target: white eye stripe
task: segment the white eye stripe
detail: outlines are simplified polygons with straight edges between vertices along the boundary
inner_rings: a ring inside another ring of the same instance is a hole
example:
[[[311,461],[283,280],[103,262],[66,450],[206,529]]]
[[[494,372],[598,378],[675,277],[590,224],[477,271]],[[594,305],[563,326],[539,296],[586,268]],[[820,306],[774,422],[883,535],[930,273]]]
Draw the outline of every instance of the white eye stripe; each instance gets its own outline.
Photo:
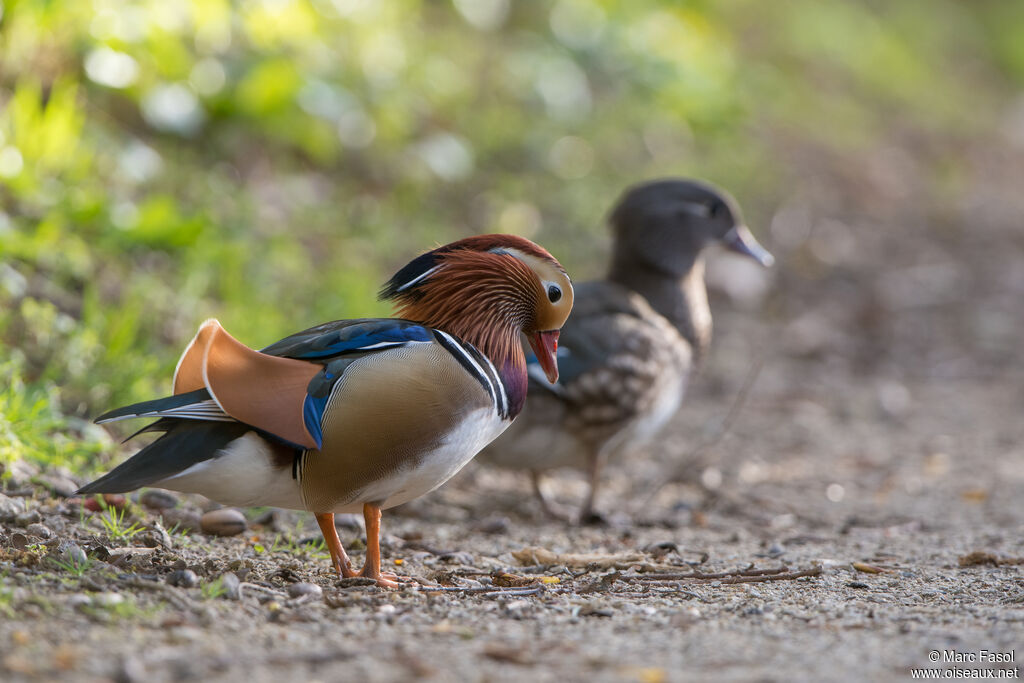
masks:
[[[535,274],[539,276],[537,269],[537,265],[542,263],[537,257],[525,254],[521,251],[515,248],[507,247],[496,247],[488,250],[490,253],[510,255],[527,264]],[[563,298],[567,289],[570,293],[572,290],[571,282],[566,285],[557,282],[541,279],[541,283],[545,294],[551,303],[555,303]],[[551,299],[551,290],[552,286],[556,289],[557,293],[554,300]]]
[[[691,202],[683,202],[682,205],[688,213],[697,217],[702,218],[710,217],[713,208],[708,205],[700,202]]]
[[[433,274],[441,268],[441,265],[437,265],[425,271],[416,277],[396,288],[395,292],[401,292],[418,283]]]

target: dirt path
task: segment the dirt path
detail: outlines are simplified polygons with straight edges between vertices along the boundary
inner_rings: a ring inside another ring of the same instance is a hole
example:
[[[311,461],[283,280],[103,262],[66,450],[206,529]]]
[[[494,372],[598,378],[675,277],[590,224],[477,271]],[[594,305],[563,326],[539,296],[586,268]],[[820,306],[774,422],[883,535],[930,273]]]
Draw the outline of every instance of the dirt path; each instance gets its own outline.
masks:
[[[385,517],[385,558],[421,583],[398,592],[338,584],[320,551],[302,541],[317,539],[311,519],[281,512],[231,539],[172,532],[166,549],[151,530],[118,541],[97,520],[37,487],[0,501],[0,671],[4,680],[240,681],[319,680],[744,680],[909,680],[912,667],[930,667],[929,652],[1013,652],[1015,668],[1024,658],[1024,566],[1010,563],[1024,557],[1024,426],[1015,418],[1022,400],[1018,384],[974,378],[882,381],[827,362],[786,357],[774,346],[731,432],[705,451],[698,463],[683,455],[713,436],[770,328],[737,315],[718,316],[722,341],[673,430],[651,456],[612,469],[602,503],[613,525],[579,529],[543,522],[530,504],[527,482],[517,476],[474,466],[443,490]],[[764,570],[821,570],[818,576],[731,584],[735,578],[654,580],[651,573],[734,573],[751,565]],[[512,553],[532,547],[557,553],[600,554],[606,566],[572,564],[572,557],[523,564]],[[583,489],[569,473],[549,482],[557,499],[571,504]],[[153,524],[157,515],[136,504],[121,527]],[[88,552],[87,566],[69,566],[68,541]],[[241,599],[231,599],[226,571],[241,578]],[[343,538],[359,556],[358,527],[343,530]],[[107,552],[120,546],[142,547],[135,556]],[[197,587],[172,586],[192,570]],[[961,567],[959,559],[977,550],[973,566]]]

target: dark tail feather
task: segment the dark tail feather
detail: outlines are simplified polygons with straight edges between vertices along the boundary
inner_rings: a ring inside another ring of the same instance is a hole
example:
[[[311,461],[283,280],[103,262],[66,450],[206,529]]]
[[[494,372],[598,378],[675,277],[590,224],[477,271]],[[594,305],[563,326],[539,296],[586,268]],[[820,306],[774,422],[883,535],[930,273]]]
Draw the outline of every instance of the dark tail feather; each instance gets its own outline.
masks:
[[[213,457],[230,442],[240,437],[252,428],[239,422],[214,422],[161,419],[141,431],[166,430],[165,434],[104,476],[80,488],[77,494],[108,493],[121,493],[154,483],[181,472],[198,463]]]
[[[193,391],[163,398],[138,403],[109,411],[98,417],[95,421],[100,423],[143,416],[155,415],[161,412],[184,407],[210,400],[212,395],[204,388]]]
[[[121,443],[126,443],[140,434],[152,432],[167,432],[181,421],[170,418],[161,418],[141,428],[124,439]]]

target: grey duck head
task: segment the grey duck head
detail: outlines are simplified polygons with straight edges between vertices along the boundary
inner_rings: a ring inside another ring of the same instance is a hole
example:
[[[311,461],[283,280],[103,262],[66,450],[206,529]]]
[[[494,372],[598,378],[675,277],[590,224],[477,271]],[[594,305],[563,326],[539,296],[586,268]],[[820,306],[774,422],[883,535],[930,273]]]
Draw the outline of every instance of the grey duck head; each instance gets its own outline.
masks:
[[[716,242],[765,266],[770,266],[775,260],[754,238],[744,223],[738,203],[726,192],[702,181],[680,179],[663,179],[637,185],[627,190],[617,204],[610,217],[614,240],[612,273],[636,269],[652,271],[673,279],[684,278],[693,267],[704,247]]]

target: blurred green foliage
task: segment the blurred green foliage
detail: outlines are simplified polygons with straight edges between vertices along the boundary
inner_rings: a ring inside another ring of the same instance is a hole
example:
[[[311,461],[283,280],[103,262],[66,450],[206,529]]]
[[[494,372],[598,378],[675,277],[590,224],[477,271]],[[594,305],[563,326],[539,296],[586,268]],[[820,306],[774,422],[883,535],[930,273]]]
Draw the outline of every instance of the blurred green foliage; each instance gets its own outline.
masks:
[[[79,417],[166,392],[177,355],[203,318],[216,315],[238,337],[257,348],[304,326],[329,319],[389,313],[374,297],[378,284],[410,257],[431,245],[480,231],[511,231],[541,240],[579,277],[596,274],[605,248],[602,218],[614,196],[633,181],[662,174],[693,174],[724,184],[761,220],[801,169],[798,150],[837,156],[910,130],[957,138],[989,125],[1010,84],[1024,84],[1024,2],[907,0],[896,3],[829,0],[626,1],[396,0],[0,0],[0,457],[76,464],[113,447]]]

